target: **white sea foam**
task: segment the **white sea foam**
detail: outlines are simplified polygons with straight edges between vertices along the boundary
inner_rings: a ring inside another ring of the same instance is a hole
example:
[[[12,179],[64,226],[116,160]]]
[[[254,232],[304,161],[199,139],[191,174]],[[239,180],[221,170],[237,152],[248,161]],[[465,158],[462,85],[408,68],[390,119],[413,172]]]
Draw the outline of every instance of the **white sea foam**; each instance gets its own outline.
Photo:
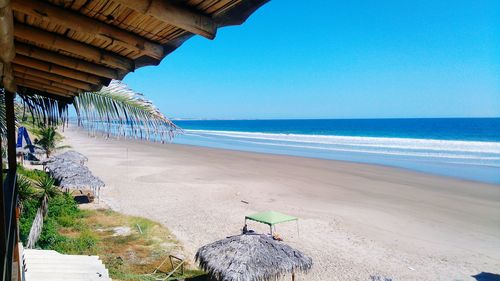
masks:
[[[196,135],[202,137],[220,137],[239,142],[245,142],[251,144],[257,145],[289,147],[302,149],[326,150],[330,151],[364,153],[375,154],[396,155],[413,157],[463,159],[478,160],[482,162],[487,161],[489,165],[495,166],[500,164],[500,142],[467,141],[451,140],[423,139],[379,137],[368,137],[346,136],[291,134],[261,133],[255,132],[216,131],[212,130],[186,130],[186,134]]]

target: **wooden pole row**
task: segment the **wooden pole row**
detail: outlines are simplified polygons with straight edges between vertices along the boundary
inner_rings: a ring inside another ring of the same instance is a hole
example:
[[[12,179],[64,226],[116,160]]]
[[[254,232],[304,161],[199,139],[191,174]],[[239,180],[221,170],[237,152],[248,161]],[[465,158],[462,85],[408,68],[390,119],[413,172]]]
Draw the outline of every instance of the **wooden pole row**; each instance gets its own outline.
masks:
[[[65,84],[87,91],[95,91],[100,90],[101,86],[97,86],[86,83],[73,79],[58,75],[30,68],[25,66],[13,64],[13,69],[17,76],[20,74],[24,74],[53,81],[58,83]]]
[[[157,59],[162,59],[164,55],[163,46],[148,40],[138,35],[92,18],[86,16],[76,12],[73,12],[69,9],[65,9],[42,1],[30,0],[12,0],[12,9],[21,13],[41,19],[52,24],[57,24],[75,31],[84,33],[95,38],[101,39],[118,46],[126,48]]]
[[[63,36],[46,31],[19,23],[16,23],[16,27],[14,31],[14,37],[40,44],[47,48],[50,48],[64,51],[83,57],[96,63],[110,66],[121,70],[130,71],[134,71],[134,64],[132,60],[110,52],[73,40]]]
[[[99,65],[91,63],[86,61],[63,55],[27,44],[19,42],[14,43],[16,47],[15,49],[16,53],[29,57],[40,60],[53,63],[58,65],[85,72],[112,79],[122,79],[115,70]]]
[[[199,13],[192,12],[192,11],[164,0],[113,0],[124,6],[143,14],[149,15],[161,21],[175,26],[195,34],[197,34],[210,39],[214,39],[217,31],[217,25],[213,19],[206,15]]]

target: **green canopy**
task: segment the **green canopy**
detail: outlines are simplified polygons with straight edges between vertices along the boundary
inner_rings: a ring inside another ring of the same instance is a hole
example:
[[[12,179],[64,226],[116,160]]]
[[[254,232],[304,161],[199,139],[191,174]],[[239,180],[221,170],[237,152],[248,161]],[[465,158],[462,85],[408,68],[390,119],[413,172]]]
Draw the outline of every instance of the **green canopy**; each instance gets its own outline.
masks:
[[[277,224],[290,221],[294,221],[298,220],[298,218],[273,211],[265,211],[267,212],[263,212],[251,215],[245,217],[245,219],[247,219],[259,222],[272,226],[276,224]]]

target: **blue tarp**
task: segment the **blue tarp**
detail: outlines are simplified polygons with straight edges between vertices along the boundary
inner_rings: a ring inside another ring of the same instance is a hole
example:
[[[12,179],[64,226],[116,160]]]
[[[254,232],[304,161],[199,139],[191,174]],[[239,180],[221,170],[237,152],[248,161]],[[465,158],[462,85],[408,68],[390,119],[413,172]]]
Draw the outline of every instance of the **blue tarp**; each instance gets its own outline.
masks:
[[[18,130],[18,134],[16,147],[18,148],[22,148],[23,146],[23,137],[29,149],[30,153],[35,153],[34,148],[31,141],[26,128],[24,127],[19,127]]]

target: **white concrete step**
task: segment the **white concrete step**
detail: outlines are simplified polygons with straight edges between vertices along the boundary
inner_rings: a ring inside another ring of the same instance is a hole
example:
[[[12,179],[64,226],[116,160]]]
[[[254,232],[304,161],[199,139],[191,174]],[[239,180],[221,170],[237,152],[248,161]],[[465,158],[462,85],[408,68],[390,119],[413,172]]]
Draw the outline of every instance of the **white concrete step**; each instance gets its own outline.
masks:
[[[105,276],[109,276],[108,271],[107,269],[103,268],[83,268],[77,267],[69,268],[71,267],[65,268],[56,268],[50,265],[47,265],[47,268],[30,268],[29,266],[25,272],[28,273],[41,273],[39,272],[48,273],[52,272],[67,273],[87,273],[100,275]]]
[[[102,261],[99,259],[78,258],[64,258],[60,257],[54,258],[35,258],[25,257],[25,259],[29,259],[31,264],[45,264],[49,263],[58,264],[76,264],[80,263],[91,264],[102,264]]]
[[[111,281],[110,277],[99,276],[95,274],[83,273],[56,273],[58,274],[50,273],[37,273],[35,274],[26,274],[25,276],[27,281],[31,280],[34,281],[65,280],[71,280],[78,281],[76,280],[97,281]]]
[[[38,259],[47,257],[54,258],[78,258],[95,259],[99,259],[99,257],[97,256],[77,255],[66,255],[60,254],[56,252],[55,254],[50,252],[46,254],[40,253],[36,253],[32,251],[24,253],[24,256],[32,258],[38,258]],[[38,250],[41,251],[43,250]]]
[[[100,259],[96,256],[65,255],[51,250],[37,250],[29,249],[23,251],[23,256],[25,267],[25,273],[26,281],[62,280],[75,281],[83,280],[96,281],[106,281],[111,280],[109,277],[109,273]]]

